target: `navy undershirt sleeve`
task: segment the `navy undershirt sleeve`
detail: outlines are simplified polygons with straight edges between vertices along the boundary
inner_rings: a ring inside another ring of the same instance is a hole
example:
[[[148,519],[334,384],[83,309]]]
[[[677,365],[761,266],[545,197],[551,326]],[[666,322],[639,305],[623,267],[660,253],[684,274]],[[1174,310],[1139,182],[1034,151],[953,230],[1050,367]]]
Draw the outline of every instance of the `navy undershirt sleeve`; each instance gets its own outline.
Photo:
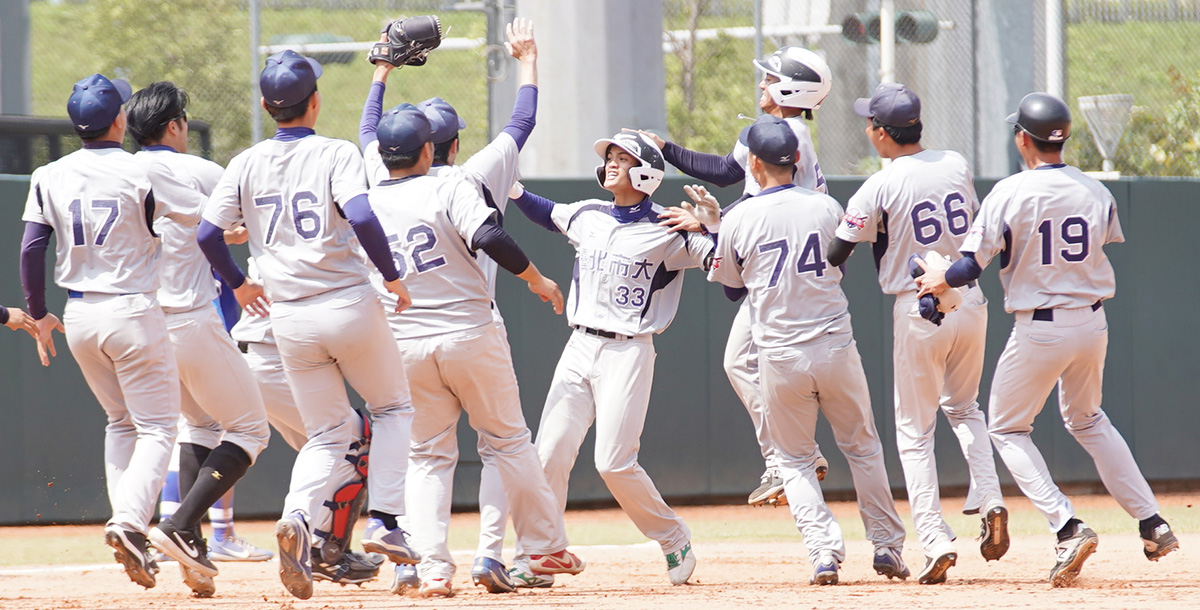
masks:
[[[360,148],[365,149],[369,144],[377,139],[377,130],[382,112],[382,102],[386,85],[382,82],[376,81],[372,83],[362,111],[359,129]]]
[[[835,236],[828,247],[827,261],[831,266],[839,267],[843,265],[852,253],[856,243],[846,241]]]
[[[359,194],[342,206],[342,210],[368,256],[381,272],[385,281],[392,281],[398,279],[400,275],[395,265],[385,232],[370,205],[366,194]]]
[[[534,223],[556,233],[561,232],[552,220],[551,213],[557,202],[553,201],[527,191],[518,198],[511,201]]]
[[[535,126],[538,95],[538,88],[533,85],[523,85],[518,91],[512,114],[509,122],[502,131],[512,136],[516,143],[518,150],[522,148]]]
[[[723,285],[724,295],[731,301],[737,302],[748,295],[748,289],[744,287],[740,288],[734,288]]]
[[[472,237],[472,248],[476,250],[482,250],[500,266],[514,275],[518,275],[528,269],[530,262],[527,256],[519,246],[506,231],[492,220],[488,220],[482,224]]]
[[[961,287],[979,278],[982,273],[982,269],[979,265],[974,256],[974,252],[962,252],[963,257],[951,265],[945,272],[945,279],[948,285],[952,287]]]
[[[745,179],[745,170],[737,162],[732,153],[725,156],[691,151],[671,142],[666,142],[662,150],[665,160],[689,176],[724,187],[740,182]]]
[[[42,319],[48,312],[45,304],[46,264],[45,258],[50,236],[54,230],[51,226],[39,223],[26,221],[20,255],[20,274],[25,296],[28,312],[34,319]]]
[[[233,257],[231,252],[224,240],[224,230],[206,220],[201,220],[197,234],[197,243],[212,267],[226,284],[234,289],[239,288],[245,281],[245,276]]]
[[[8,310],[5,306],[0,306],[0,324],[5,324],[9,321],[10,315]]]

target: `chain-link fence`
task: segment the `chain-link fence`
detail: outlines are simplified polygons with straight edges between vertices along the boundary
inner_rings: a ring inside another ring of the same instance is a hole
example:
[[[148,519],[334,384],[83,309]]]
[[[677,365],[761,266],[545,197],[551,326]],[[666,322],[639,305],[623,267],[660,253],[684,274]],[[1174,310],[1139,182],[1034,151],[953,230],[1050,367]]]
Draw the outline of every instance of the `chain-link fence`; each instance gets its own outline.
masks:
[[[257,74],[267,53],[282,47],[318,43],[358,43],[363,50],[312,53],[323,63],[321,115],[316,129],[324,135],[357,141],[358,121],[374,68],[364,60],[368,45],[378,39],[381,27],[396,16],[435,13],[441,17],[448,37],[465,40],[435,51],[428,65],[392,72],[385,105],[440,96],[454,104],[468,124],[459,146],[468,154],[485,145],[488,135],[486,35],[488,21],[480,10],[456,10],[446,2],[427,0],[258,0],[259,41],[264,54],[252,63],[250,41],[251,3],[246,0],[100,0],[88,2],[32,2],[32,107],[34,115],[65,116],[65,103],[74,81],[94,71],[126,78],[136,89],[158,80],[171,80],[190,92],[189,115],[212,123],[213,159],[223,164],[251,143],[252,112],[257,110]],[[272,121],[262,112],[265,138],[273,133]]]
[[[1088,170],[1100,170],[1103,162],[1077,100],[1080,95],[1132,94],[1134,103],[1125,134],[1112,157],[1115,169],[1126,175],[1200,175],[1200,57],[1194,42],[1200,39],[1200,0],[1058,0],[1009,3],[951,0],[900,0],[895,3],[898,29],[893,78],[910,86],[922,96],[926,146],[962,151],[984,175],[1002,175],[1013,169],[1010,135],[1002,120],[1025,92],[1059,89],[1075,111],[1076,134],[1067,150],[1068,160]],[[878,167],[880,163],[861,132],[865,123],[849,109],[854,98],[868,95],[881,78],[878,14],[881,0],[670,0],[666,1],[668,112],[671,137],[689,148],[726,153],[744,123],[738,117],[757,113],[757,74],[752,66],[757,34],[763,55],[783,45],[802,45],[825,56],[834,74],[834,87],[812,123],[818,154],[827,174],[864,174]],[[854,41],[842,35],[842,25],[851,18],[864,27],[865,38]]]
[[[1131,117],[1112,159],[1116,169],[1126,175],[1200,175],[1200,25],[1200,0],[1035,0],[1028,2],[941,0],[894,0],[897,16],[911,20],[898,30],[893,79],[910,85],[923,98],[926,146],[962,151],[984,177],[1003,175],[1015,168],[1010,135],[1002,120],[1025,92],[1059,88],[1076,111],[1076,134],[1068,148],[1068,161],[1097,171],[1103,162],[1076,100],[1080,96],[1128,94],[1133,96]],[[489,1],[472,3],[435,0],[42,0],[32,2],[32,111],[41,116],[63,116],[72,82],[94,71],[127,78],[137,88],[156,80],[173,80],[192,94],[191,115],[212,123],[213,157],[223,163],[250,143],[258,62],[251,62],[251,5],[259,7],[259,43],[267,52],[283,45],[334,43],[368,45],[386,21],[404,14],[437,13],[459,43],[436,51],[427,66],[394,72],[385,105],[440,96],[454,104],[469,124],[461,139],[464,153],[477,151],[488,139],[488,73],[497,71],[496,48],[487,46]],[[869,27],[883,0],[664,0],[664,42],[669,136],[689,148],[726,154],[747,118],[757,115],[759,76],[750,61],[785,44],[809,47],[825,56],[834,74],[834,88],[811,124],[822,165],[827,174],[863,174],[879,166],[875,154],[861,133],[864,123],[850,111],[853,98],[869,95],[881,77],[879,24]],[[353,140],[371,72],[360,50],[323,53],[321,134]],[[863,24],[865,38],[856,43],[842,34],[842,25],[852,17]],[[552,0],[503,0],[508,5]],[[267,137],[271,132],[270,118],[263,118]]]

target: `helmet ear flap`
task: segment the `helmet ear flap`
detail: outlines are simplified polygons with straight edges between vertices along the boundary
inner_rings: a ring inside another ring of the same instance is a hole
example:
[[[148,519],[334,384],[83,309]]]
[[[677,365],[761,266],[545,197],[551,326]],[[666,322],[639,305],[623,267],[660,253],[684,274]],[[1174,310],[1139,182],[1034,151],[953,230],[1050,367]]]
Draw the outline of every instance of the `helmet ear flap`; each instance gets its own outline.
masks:
[[[605,165],[601,164],[601,165],[596,166],[595,170],[596,178],[600,186],[603,187],[604,183]]]

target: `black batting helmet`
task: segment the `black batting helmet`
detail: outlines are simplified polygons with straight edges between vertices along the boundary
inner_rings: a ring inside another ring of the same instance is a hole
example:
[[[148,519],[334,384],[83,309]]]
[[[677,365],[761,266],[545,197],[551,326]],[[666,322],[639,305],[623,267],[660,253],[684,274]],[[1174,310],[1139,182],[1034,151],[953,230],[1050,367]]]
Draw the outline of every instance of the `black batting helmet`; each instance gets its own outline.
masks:
[[[1071,117],[1069,108],[1062,100],[1055,96],[1044,92],[1035,92],[1027,95],[1020,102],[1018,111],[1007,117],[1007,122],[1015,125],[1035,139],[1050,143],[1061,143],[1070,137]]]

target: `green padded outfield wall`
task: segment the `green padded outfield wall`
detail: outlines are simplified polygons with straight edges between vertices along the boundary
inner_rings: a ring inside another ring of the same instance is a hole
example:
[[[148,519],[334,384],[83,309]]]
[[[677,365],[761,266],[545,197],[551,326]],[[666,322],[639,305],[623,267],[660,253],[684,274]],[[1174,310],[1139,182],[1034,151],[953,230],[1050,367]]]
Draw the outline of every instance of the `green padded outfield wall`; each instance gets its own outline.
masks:
[[[1200,411],[1196,404],[1200,364],[1193,351],[1200,342],[1200,277],[1190,263],[1200,259],[1192,228],[1200,223],[1200,180],[1133,180],[1107,183],[1117,199],[1127,243],[1107,247],[1118,276],[1118,296],[1105,304],[1111,329],[1105,383],[1105,409],[1130,444],[1146,476],[1159,487],[1200,481]],[[763,466],[748,417],[725,378],[721,365],[724,343],[736,306],[695,270],[687,272],[679,314],[670,328],[655,340],[658,354],[652,402],[642,439],[641,462],[665,496],[674,501],[741,500],[756,484]],[[4,524],[104,521],[109,514],[103,478],[103,412],[89,392],[60,335],[55,338],[61,354],[48,369],[38,365],[32,340],[22,333],[0,332],[0,394],[4,416],[0,433],[0,522]],[[850,301],[855,332],[870,385],[876,423],[882,435],[892,488],[902,498],[904,486],[894,441],[891,380],[891,299],[879,293],[869,248],[861,245],[849,262],[844,286]],[[527,291],[523,283],[502,273],[497,297],[506,319],[526,417],[535,430],[553,370],[570,331],[564,319]],[[238,488],[237,511],[242,517],[275,515],[281,508],[294,452],[275,436],[271,445]],[[1069,487],[1101,489],[1092,461],[1064,430],[1051,396],[1033,434],[1058,482]],[[0,303],[18,305],[22,303],[17,261],[22,226],[19,219],[28,188],[26,176],[0,176],[0,200],[10,221],[0,227]],[[574,252],[564,238],[531,224],[514,209],[504,224],[541,269],[567,289]],[[986,362],[981,394],[985,407],[993,368],[1011,327],[1011,317],[1004,313],[995,267],[984,271],[983,288],[991,301]],[[455,505],[475,505],[479,467],[474,436],[463,420],[459,435],[462,458],[455,481]],[[955,439],[942,418],[936,437],[942,487],[950,491],[966,489],[966,469]],[[590,434],[572,477],[570,496],[573,502],[612,502],[593,466]],[[566,202],[606,195],[593,180],[530,181],[529,190]],[[823,488],[834,497],[852,491],[850,474],[824,421],[817,437],[832,466]],[[681,178],[669,178],[655,199],[673,205],[684,198]],[[831,195],[844,203],[862,181],[836,178],[829,183]],[[64,299],[60,290],[51,289],[51,310],[60,312]],[[738,188],[717,191],[722,203],[737,197]],[[993,182],[979,181],[978,192],[984,196]]]

